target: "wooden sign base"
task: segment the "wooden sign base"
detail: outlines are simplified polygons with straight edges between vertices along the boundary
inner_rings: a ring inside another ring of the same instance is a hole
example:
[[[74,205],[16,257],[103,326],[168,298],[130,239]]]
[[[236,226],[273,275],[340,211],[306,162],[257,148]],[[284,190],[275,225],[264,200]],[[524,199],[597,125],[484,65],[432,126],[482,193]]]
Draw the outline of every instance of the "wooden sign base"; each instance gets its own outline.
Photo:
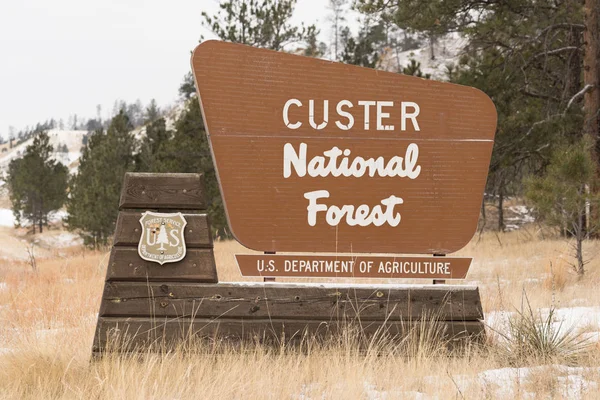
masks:
[[[127,173],[124,182],[117,225],[92,352],[97,356],[107,351],[138,351],[169,348],[191,337],[253,340],[294,343],[313,335],[323,337],[338,333],[347,327],[357,327],[360,334],[371,335],[379,332],[399,337],[416,325],[436,322],[441,334],[451,341],[484,337],[483,313],[478,288],[474,286],[362,284],[347,285],[341,284],[222,283],[218,282],[207,215],[199,213],[205,206],[202,176],[197,174],[139,174]],[[145,210],[183,212],[187,221],[185,236],[187,254],[182,261],[163,265],[143,260],[138,256],[137,245],[141,234],[139,218]]]

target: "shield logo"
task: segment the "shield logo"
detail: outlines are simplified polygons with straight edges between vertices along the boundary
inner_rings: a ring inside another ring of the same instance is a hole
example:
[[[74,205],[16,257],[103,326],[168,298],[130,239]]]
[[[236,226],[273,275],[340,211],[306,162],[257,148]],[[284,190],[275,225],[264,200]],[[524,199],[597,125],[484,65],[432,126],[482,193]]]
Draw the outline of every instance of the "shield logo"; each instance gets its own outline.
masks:
[[[140,221],[142,229],[141,236],[138,247],[138,253],[141,258],[148,261],[156,262],[162,265],[166,263],[177,262],[183,259],[186,254],[186,249],[184,237],[184,230],[187,223],[184,217],[181,213],[158,213],[147,211],[142,214]]]

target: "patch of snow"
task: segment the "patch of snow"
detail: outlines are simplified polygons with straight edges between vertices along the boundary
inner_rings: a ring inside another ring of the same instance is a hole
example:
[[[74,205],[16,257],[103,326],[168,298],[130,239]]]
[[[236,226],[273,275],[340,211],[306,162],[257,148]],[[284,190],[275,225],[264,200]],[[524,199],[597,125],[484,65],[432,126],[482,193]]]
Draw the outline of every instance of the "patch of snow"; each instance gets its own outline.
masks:
[[[552,325],[555,331],[561,333],[566,333],[570,331],[578,333],[582,330],[588,331],[582,338],[587,338],[591,341],[596,339],[600,333],[600,307],[570,307],[568,308],[556,308],[554,312]],[[516,313],[507,311],[493,311],[486,314],[485,318],[485,322],[493,331],[506,335],[508,334],[509,320]],[[543,319],[547,318],[550,311],[550,308],[542,308],[534,311],[535,315]]]
[[[569,330],[580,328],[591,328],[596,331],[600,331],[600,307],[573,307],[569,308],[561,308],[553,310],[555,319],[553,323],[556,330],[565,332]],[[539,309],[543,316],[548,315],[549,309]]]
[[[15,227],[16,220],[12,210],[4,208],[0,208],[0,226],[11,227]],[[48,217],[49,222],[53,223],[62,221],[64,219],[69,215],[65,210],[58,210],[58,211],[50,213]]]
[[[13,227],[14,227],[16,221],[12,210],[8,209],[0,208],[0,226]]]
[[[450,64],[456,65],[459,57],[464,48],[468,43],[468,39],[458,33],[451,33],[440,38],[434,46],[435,59],[431,59],[430,46],[426,43],[420,48],[396,53],[393,49],[389,49],[386,55],[384,54],[382,63],[380,67],[387,71],[396,72],[400,71],[410,63],[413,59],[420,64],[420,68],[423,74],[430,74],[433,79],[442,80],[447,80],[446,71],[446,66]]]
[[[68,214],[66,210],[57,210],[57,211],[50,213],[48,217],[49,222],[60,222],[67,218]]]
[[[70,232],[62,232],[57,235],[46,235],[40,236],[39,241],[44,247],[53,248],[63,248],[82,245],[84,240],[79,236]]]
[[[9,287],[8,286],[6,282],[0,282],[0,291],[5,290]]]

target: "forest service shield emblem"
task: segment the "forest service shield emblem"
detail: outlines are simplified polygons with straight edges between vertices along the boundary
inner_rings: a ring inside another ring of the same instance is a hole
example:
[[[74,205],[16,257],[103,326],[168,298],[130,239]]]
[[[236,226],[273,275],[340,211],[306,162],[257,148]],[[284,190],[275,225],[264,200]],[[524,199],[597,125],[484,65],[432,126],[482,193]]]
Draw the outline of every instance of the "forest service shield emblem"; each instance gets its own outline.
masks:
[[[184,217],[181,213],[158,213],[147,211],[142,214],[140,221],[142,229],[141,236],[138,247],[139,256],[143,259],[149,261],[156,262],[162,265],[166,263],[176,262],[182,260],[186,254],[186,248],[184,238],[184,230],[187,223]]]

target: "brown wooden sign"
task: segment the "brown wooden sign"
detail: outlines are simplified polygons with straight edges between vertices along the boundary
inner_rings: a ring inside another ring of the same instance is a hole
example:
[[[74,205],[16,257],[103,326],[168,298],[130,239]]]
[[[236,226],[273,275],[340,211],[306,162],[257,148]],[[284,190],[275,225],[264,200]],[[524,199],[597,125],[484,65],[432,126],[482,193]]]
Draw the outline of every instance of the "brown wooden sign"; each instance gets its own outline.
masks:
[[[472,258],[437,257],[366,256],[320,255],[258,255],[236,254],[236,259],[242,276],[251,277],[276,277],[280,276],[293,277],[361,278],[416,278],[439,279],[464,279],[470,266]]]
[[[496,124],[496,108],[485,94],[473,88],[217,41],[207,41],[198,46],[192,55],[192,65],[232,234],[245,246],[262,251],[447,254],[462,248],[475,232],[491,155]]]

